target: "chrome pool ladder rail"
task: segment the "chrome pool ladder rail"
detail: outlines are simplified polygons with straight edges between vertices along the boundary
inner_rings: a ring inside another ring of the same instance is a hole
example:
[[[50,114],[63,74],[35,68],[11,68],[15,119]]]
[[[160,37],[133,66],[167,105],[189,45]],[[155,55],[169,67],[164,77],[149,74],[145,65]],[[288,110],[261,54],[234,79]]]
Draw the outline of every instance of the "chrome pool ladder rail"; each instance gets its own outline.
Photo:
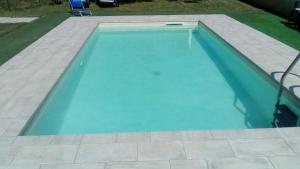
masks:
[[[280,105],[281,98],[284,86],[283,85],[287,75],[288,75],[293,68],[300,59],[300,52],[297,56],[289,66],[286,70],[282,76],[280,80],[280,84],[278,93],[276,102],[276,106],[277,107]],[[276,108],[276,112],[279,110]]]

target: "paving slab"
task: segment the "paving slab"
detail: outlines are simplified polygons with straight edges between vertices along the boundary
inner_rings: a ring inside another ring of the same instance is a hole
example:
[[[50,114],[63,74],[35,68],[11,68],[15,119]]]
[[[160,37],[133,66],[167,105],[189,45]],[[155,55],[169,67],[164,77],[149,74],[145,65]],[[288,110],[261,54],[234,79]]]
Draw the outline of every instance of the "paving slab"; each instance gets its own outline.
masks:
[[[10,145],[14,142],[17,137],[13,136],[4,137],[6,136],[2,137],[0,137],[0,146],[6,146]]]
[[[29,23],[37,19],[39,18],[37,17],[21,17],[15,18],[17,17],[13,18],[15,17],[0,17],[0,24],[7,24],[22,23]]]
[[[40,169],[40,165],[0,165],[0,169]]]
[[[208,169],[206,161],[202,160],[171,160],[170,163],[171,169]]]
[[[19,152],[16,155],[12,163],[13,164],[21,165],[38,164],[46,164],[67,163],[72,163],[74,160],[77,152],[78,146],[75,146],[66,145],[62,146],[27,146],[19,148]]]
[[[3,165],[9,165],[12,161],[17,153],[18,153],[19,149],[19,147],[11,146],[0,146],[0,164]]]
[[[199,141],[208,140],[212,139],[212,136],[210,132],[208,131],[182,131],[180,132],[182,136],[182,141]]]
[[[234,150],[238,157],[248,157],[263,156],[290,155],[294,155],[294,153],[288,145],[283,139],[245,139],[247,140],[242,139],[240,140],[235,140],[231,141],[231,144]]]
[[[163,132],[165,133],[157,132],[151,132],[151,140],[152,142],[167,141],[180,141],[182,140],[182,136],[180,132]]]
[[[184,150],[183,144],[180,142],[146,142],[142,143],[139,143],[138,146],[138,160],[141,161],[161,160],[181,160],[186,159],[186,156]]]
[[[15,145],[26,146],[39,146],[48,145],[50,143],[51,139],[51,137],[47,136],[28,136],[24,137],[17,137],[14,142],[13,144]]]
[[[271,128],[267,129],[250,129],[242,130],[244,129],[236,130],[217,130],[211,131],[212,137],[218,139],[250,139],[269,138],[280,138],[281,136],[281,135],[278,131]]]
[[[84,135],[81,142],[83,144],[95,144],[108,143],[112,143],[116,142],[116,136],[118,135],[114,134],[95,134],[93,135]]]
[[[210,169],[274,169],[272,165],[269,163],[267,159],[263,158],[225,158],[223,159],[219,159],[211,160],[209,161],[209,165]]]
[[[45,147],[41,146],[37,146],[33,147],[20,147],[18,152],[16,156],[14,158],[12,164],[15,165],[29,165],[38,164],[42,163],[43,155],[45,151]]]
[[[77,145],[81,144],[82,138],[84,136],[80,135],[65,135],[63,136],[54,136],[51,138],[50,145]]]
[[[234,157],[234,152],[233,152],[231,147],[227,140],[210,140],[208,141],[186,142],[183,143],[184,145],[187,157],[187,159],[204,159],[217,158]]]
[[[299,154],[300,156],[300,137],[296,138],[297,137],[293,138],[290,138],[286,139],[287,142],[293,150],[295,152]]]
[[[170,166],[169,161],[153,161],[149,162],[111,162],[106,164],[106,168],[104,169],[170,169]]]
[[[150,142],[151,134],[150,132],[147,132],[143,133],[118,133],[117,136],[117,142],[137,142],[135,143],[142,142]]]
[[[87,163],[85,164],[42,164],[39,169],[106,169],[104,163]]]
[[[120,161],[137,161],[137,144],[131,143],[116,143],[112,144],[91,144],[81,145],[79,148],[75,162],[78,163],[84,163],[99,162]]]
[[[288,128],[281,128],[278,130],[277,131],[283,136],[288,138],[293,137],[300,137],[300,127],[290,127]]]
[[[270,158],[270,159],[272,163],[275,167],[277,169],[298,169],[300,165],[300,156],[277,156],[279,157],[274,157]]]

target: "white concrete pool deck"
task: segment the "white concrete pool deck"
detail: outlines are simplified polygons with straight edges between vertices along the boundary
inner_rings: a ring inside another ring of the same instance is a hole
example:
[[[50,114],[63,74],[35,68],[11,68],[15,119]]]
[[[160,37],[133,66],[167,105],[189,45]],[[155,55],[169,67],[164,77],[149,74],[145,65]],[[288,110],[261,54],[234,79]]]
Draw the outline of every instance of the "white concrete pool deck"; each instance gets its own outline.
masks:
[[[28,23],[33,21],[35,20],[39,18],[37,17],[16,17],[18,18],[14,17],[0,17],[0,24],[9,24],[24,23]]]
[[[79,50],[95,27],[102,22],[146,22],[183,21],[196,21],[200,20],[270,75],[277,72],[283,72],[299,52],[288,46],[225,15],[183,15],[165,16],[118,16],[96,17],[73,17],[68,19],[22,51],[0,67],[0,168],[45,169],[65,169],[69,168],[82,169],[129,169],[133,168],[140,169],[239,169],[287,169],[298,169],[300,165],[300,128],[270,129],[256,129],[246,130],[177,132],[108,134],[86,135],[48,136],[31,137],[27,136],[17,136],[26,123]],[[295,96],[300,97],[300,78],[292,75],[287,80],[286,87],[294,92]],[[300,75],[300,62],[292,72]],[[276,74],[277,80],[281,74]]]

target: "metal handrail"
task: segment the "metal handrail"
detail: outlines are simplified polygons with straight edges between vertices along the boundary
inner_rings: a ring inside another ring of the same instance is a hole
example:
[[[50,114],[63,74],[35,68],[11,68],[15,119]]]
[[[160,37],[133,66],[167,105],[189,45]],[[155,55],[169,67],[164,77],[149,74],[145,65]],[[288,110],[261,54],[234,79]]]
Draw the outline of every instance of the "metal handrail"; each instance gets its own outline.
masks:
[[[282,94],[284,86],[283,85],[285,79],[287,75],[288,75],[295,65],[300,59],[300,52],[298,55],[289,66],[282,76],[280,81],[280,85],[277,97],[276,106],[275,114],[276,113],[278,112],[278,108],[280,104]]]

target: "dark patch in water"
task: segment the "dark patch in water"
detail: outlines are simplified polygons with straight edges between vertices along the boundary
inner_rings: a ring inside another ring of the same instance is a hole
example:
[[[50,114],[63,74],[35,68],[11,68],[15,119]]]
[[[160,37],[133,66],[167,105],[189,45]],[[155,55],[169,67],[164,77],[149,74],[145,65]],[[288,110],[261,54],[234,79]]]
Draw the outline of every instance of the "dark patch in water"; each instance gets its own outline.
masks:
[[[158,76],[160,76],[160,72],[158,71],[153,71],[153,73],[152,71],[153,75]]]

